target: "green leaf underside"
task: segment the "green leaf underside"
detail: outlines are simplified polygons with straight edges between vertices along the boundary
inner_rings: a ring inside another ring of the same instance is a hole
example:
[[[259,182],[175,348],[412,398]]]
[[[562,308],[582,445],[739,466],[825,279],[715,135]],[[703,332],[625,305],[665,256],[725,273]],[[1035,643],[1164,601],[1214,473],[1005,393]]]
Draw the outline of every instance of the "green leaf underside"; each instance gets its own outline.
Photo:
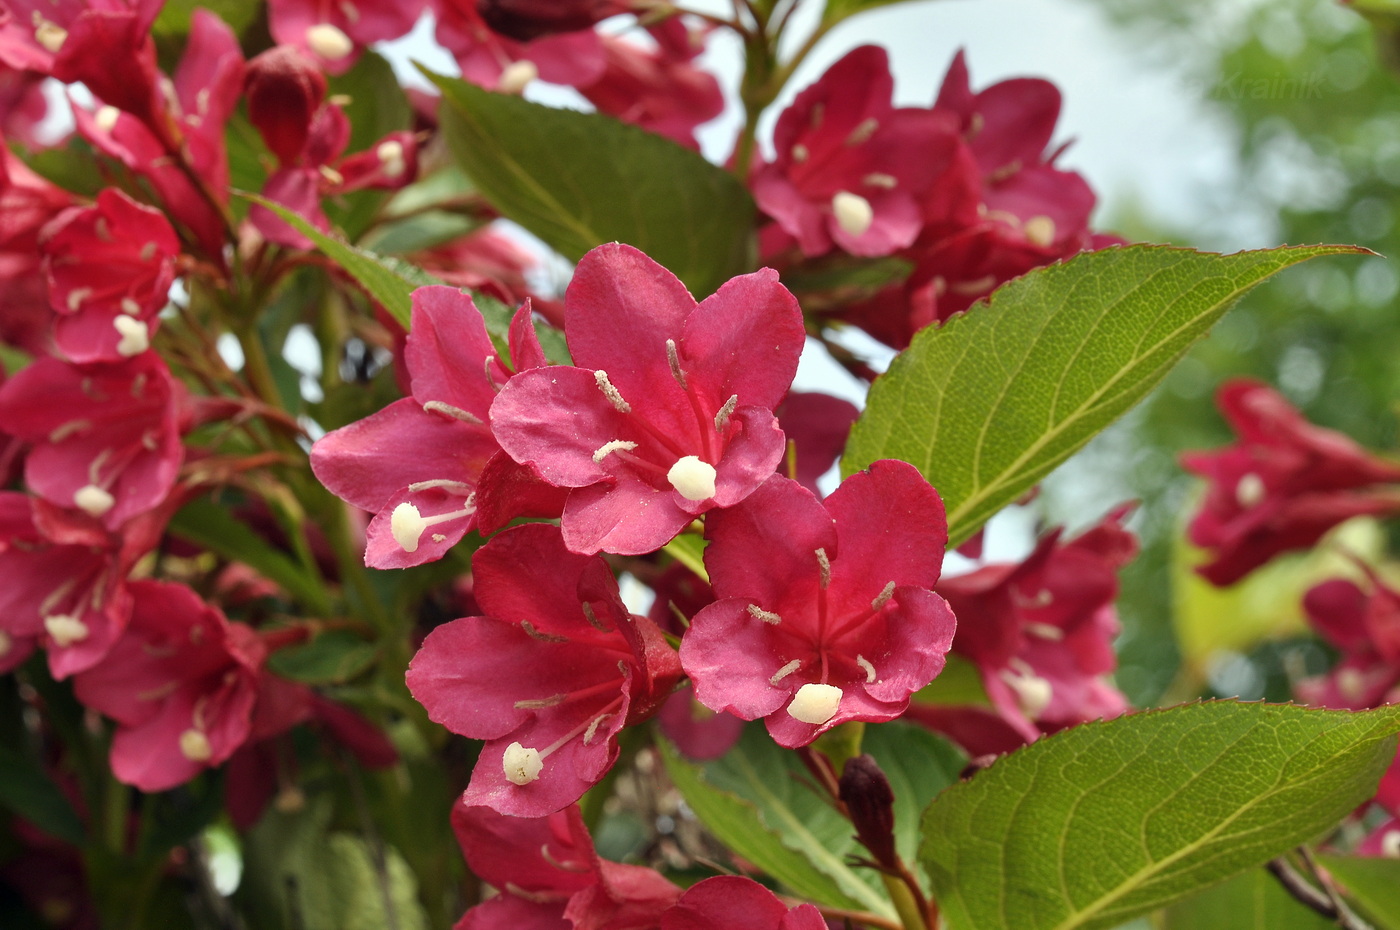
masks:
[[[754,863],[794,893],[829,906],[868,911],[892,919],[897,918],[874,870],[848,865],[848,857],[865,855],[865,850],[853,838],[851,825],[819,796],[797,754],[775,745],[760,722],[746,728],[740,743],[721,759],[703,764],[686,761],[669,743],[662,741],[663,756],[671,778],[704,825],[738,855]],[[940,738],[907,724],[867,725],[864,747],[882,765],[896,794],[897,845],[912,864],[918,840],[917,814],[927,801],[956,779],[964,761],[958,752]]]
[[[1359,907],[1377,926],[1379,930],[1400,930],[1400,860],[1336,855],[1318,855],[1318,862],[1336,878]]]
[[[337,684],[349,680],[365,670],[373,663],[377,653],[376,646],[345,630],[331,630],[318,635],[308,643],[279,650],[268,657],[268,666],[280,676],[309,684]]]
[[[440,111],[444,134],[455,158],[491,204],[573,262],[598,245],[617,240],[633,245],[677,275],[698,298],[706,296],[731,277],[751,270],[751,244],[755,207],[745,187],[729,173],[673,141],[606,116],[543,106],[514,96],[492,93],[465,82],[425,72],[443,92],[444,105]]]
[[[1263,869],[1254,869],[1173,905],[1164,912],[1159,930],[1326,930],[1337,927],[1335,923],[1303,905],[1287,892],[1276,878]]]
[[[901,459],[917,466],[942,495],[948,512],[950,546],[966,540],[995,512],[1016,499],[1149,392],[1190,347],[1251,287],[1285,267],[1322,255],[1365,252],[1346,246],[1291,247],[1221,255],[1171,247],[1142,245],[1104,249],[1034,271],[996,291],[990,300],[940,327],[923,330],[871,388],[866,409],[853,428],[841,469],[845,477],[882,458]]]
[[[1110,928],[1175,901],[1316,837],[1369,797],[1394,754],[1400,707],[1359,713],[1222,701],[1189,705],[1076,727],[1009,755],[969,781],[952,786],[931,805],[924,818],[922,860],[952,930]]]
[[[197,499],[181,508],[170,523],[171,533],[205,547],[229,559],[247,564],[297,598],[310,605],[324,602],[325,594],[318,579],[311,577],[291,558],[270,546],[266,540],[232,515],[229,510],[206,499]]]

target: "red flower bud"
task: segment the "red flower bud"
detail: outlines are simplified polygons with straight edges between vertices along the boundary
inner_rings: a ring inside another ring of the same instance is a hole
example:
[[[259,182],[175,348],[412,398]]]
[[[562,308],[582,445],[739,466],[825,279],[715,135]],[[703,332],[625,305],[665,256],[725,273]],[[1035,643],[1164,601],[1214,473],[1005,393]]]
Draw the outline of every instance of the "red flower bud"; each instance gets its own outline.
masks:
[[[297,161],[305,147],[312,119],[325,97],[327,88],[325,77],[313,61],[292,46],[277,46],[255,57],[248,65],[245,84],[249,117],[281,164],[285,166]]]
[[[888,780],[874,759],[868,753],[847,760],[839,784],[839,798],[846,806],[859,840],[881,866],[891,869],[897,868],[898,857],[895,849],[893,804],[894,796]]]

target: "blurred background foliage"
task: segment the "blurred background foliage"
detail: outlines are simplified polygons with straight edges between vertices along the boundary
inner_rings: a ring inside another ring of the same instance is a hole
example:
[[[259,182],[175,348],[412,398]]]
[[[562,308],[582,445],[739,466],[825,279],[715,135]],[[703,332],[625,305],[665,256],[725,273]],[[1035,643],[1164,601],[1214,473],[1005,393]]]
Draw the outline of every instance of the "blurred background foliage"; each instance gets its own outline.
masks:
[[[1156,394],[1048,483],[1039,507],[1049,521],[1081,524],[1119,499],[1142,499],[1138,520],[1144,551],[1124,576],[1119,684],[1138,706],[1180,701],[1200,694],[1288,700],[1292,679],[1324,670],[1329,657],[1304,631],[1298,601],[1306,585],[1349,568],[1339,549],[1377,556],[1385,548],[1380,527],[1351,525],[1319,555],[1287,557],[1233,589],[1218,592],[1189,574],[1193,553],[1180,541],[1199,486],[1175,462],[1180,451],[1224,445],[1232,436],[1214,407],[1214,391],[1227,377],[1249,376],[1274,384],[1314,422],[1344,432],[1371,449],[1393,454],[1397,446],[1397,400],[1400,396],[1400,279],[1394,260],[1400,249],[1400,80],[1386,65],[1393,42],[1354,10],[1330,0],[1278,0],[1222,3],[1217,0],[1078,0],[1099,8],[1129,46],[1153,65],[1174,71],[1201,101],[1202,112],[1233,126],[1234,159],[1228,184],[1195,193],[1197,222],[1189,228],[1172,227],[1124,198],[1098,225],[1134,238],[1229,251],[1261,243],[1240,242],[1242,227],[1262,231],[1269,243],[1356,243],[1380,253],[1375,258],[1326,260],[1300,267],[1252,292],[1172,374]]]

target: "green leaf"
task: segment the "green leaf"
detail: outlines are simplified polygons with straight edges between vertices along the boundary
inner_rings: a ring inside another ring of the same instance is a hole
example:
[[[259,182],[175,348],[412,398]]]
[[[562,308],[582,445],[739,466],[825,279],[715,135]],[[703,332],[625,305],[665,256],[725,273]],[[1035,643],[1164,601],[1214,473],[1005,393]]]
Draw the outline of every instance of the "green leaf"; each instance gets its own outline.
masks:
[[[229,559],[245,563],[286,590],[291,595],[304,603],[325,611],[329,609],[327,595],[319,580],[306,574],[298,564],[282,552],[272,548],[266,540],[232,515],[227,508],[218,505],[207,499],[198,499],[182,507],[169,524],[171,532]]]
[[[331,630],[322,633],[306,644],[279,650],[268,657],[268,667],[281,676],[313,685],[339,684],[357,676],[373,663],[377,654],[376,646],[345,630]]]
[[[1371,794],[1395,753],[1400,707],[1358,713],[1223,701],[1194,704],[1083,725],[1039,741],[1004,758],[970,780],[953,786],[931,804],[924,818],[922,859],[951,930],[1111,928],[1255,866],[1329,829]]]
[[[1190,347],[1252,286],[1283,268],[1320,255],[1363,252],[1353,247],[1329,246],[1272,249],[1225,256],[1162,246],[1130,246],[1082,254],[1062,264],[1041,268],[996,290],[987,305],[978,305],[940,327],[924,329],[872,386],[865,411],[852,430],[841,469],[847,476],[884,457],[914,463],[944,497],[952,546],[968,538],[995,512],[1013,501],[1149,392]]]
[[[1400,859],[1329,855],[1318,855],[1318,862],[1336,878],[1359,907],[1382,930],[1400,930]]]
[[[709,578],[704,562],[704,553],[708,542],[699,533],[683,533],[664,546],[663,550],[708,584]]]
[[[48,776],[37,760],[9,746],[0,745],[0,805],[23,817],[47,833],[70,844],[81,847],[87,840],[82,822],[64,794]]]
[[[675,142],[604,115],[546,107],[514,96],[491,93],[466,82],[425,72],[443,92],[442,127],[452,153],[485,197],[508,218],[520,224],[573,262],[598,245],[618,240],[633,245],[676,274],[697,296],[706,296],[731,277],[751,270],[754,205],[744,185],[729,173]]]
[[[279,204],[258,195],[241,193],[242,197],[271,211],[310,239],[320,250],[348,273],[404,327],[409,329],[411,314],[410,293],[419,286],[444,283],[439,279],[409,263],[395,258],[377,255],[322,232],[298,215]]]
[[[1254,869],[1229,881],[1206,890],[1168,908],[1162,916],[1159,930],[1326,930],[1337,927],[1335,923],[1301,904],[1286,891],[1273,876],[1263,869]]]
[[[860,909],[896,919],[876,872],[848,865],[846,857],[864,852],[854,839],[851,824],[836,812],[812,786],[809,774],[795,754],[776,745],[759,722],[747,726],[739,744],[719,760],[699,765],[683,759],[669,743],[661,742],[663,757],[672,780],[708,830],[739,855],[755,864],[796,894],[835,907]],[[897,845],[911,863],[918,839],[917,816],[927,801],[955,780],[964,762],[959,753],[940,738],[908,724],[867,725],[863,749],[875,757],[885,771],[896,794]]]

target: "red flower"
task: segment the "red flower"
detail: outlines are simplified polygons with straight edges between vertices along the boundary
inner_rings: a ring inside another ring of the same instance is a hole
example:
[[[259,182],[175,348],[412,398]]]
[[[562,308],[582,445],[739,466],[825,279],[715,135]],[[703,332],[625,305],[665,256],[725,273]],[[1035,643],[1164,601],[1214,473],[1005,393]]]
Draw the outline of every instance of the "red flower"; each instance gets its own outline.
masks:
[[[738,503],[775,471],[785,445],[772,411],[790,386],[804,338],[800,308],[770,269],[735,278],[699,305],[676,277],[633,247],[612,243],[595,249],[583,257],[566,294],[566,337],[576,368],[556,366],[524,372],[507,382],[491,409],[491,425],[504,451],[552,485],[569,489],[561,528],[571,551],[646,554],[662,546],[700,513]]]
[[[754,880],[740,876],[717,876],[697,883],[685,892],[675,906],[661,916],[660,930],[826,930],[828,924],[816,907],[810,904],[801,904],[789,909],[769,890]]]
[[[608,771],[618,754],[617,735],[624,725],[639,722],[654,713],[681,675],[676,655],[650,620],[629,614],[619,598],[616,582],[603,559],[566,551],[557,527],[528,523],[501,532],[473,558],[474,595],[486,616],[466,617],[436,628],[425,640],[406,674],[409,688],[433,720],[462,735],[486,741],[465,796],[468,803],[486,805],[502,813],[528,817],[543,816],[571,804]]]
[[[954,631],[954,615],[942,598],[930,591],[939,576],[947,534],[943,506],[937,494],[911,465],[889,459],[846,481],[823,502],[793,481],[775,476],[740,506],[707,517],[708,546],[705,557],[717,601],[696,614],[682,642],[681,659],[702,704],[750,720],[764,716],[775,741],[790,748],[806,745],[829,728],[850,720],[887,721],[902,715],[913,692],[925,686],[942,670]]]
[[[1277,392],[1259,382],[1236,378],[1221,387],[1216,401],[1240,439],[1236,444],[1214,452],[1187,453],[1181,460],[1184,467],[1210,481],[1202,505],[1187,531],[1192,543],[1211,551],[1212,560],[1196,570],[1215,585],[1231,585],[1281,552],[1309,547],[1330,529],[1353,516],[1400,512],[1400,490],[1374,487],[1380,484],[1400,482],[1400,466],[1377,458],[1341,434],[1311,424]]]
[[[398,38],[411,30],[427,4],[426,0],[345,0],[341,3],[330,0],[268,0],[269,29],[278,44],[295,46],[315,59],[330,74],[341,74],[353,65],[361,48],[373,42]]]

